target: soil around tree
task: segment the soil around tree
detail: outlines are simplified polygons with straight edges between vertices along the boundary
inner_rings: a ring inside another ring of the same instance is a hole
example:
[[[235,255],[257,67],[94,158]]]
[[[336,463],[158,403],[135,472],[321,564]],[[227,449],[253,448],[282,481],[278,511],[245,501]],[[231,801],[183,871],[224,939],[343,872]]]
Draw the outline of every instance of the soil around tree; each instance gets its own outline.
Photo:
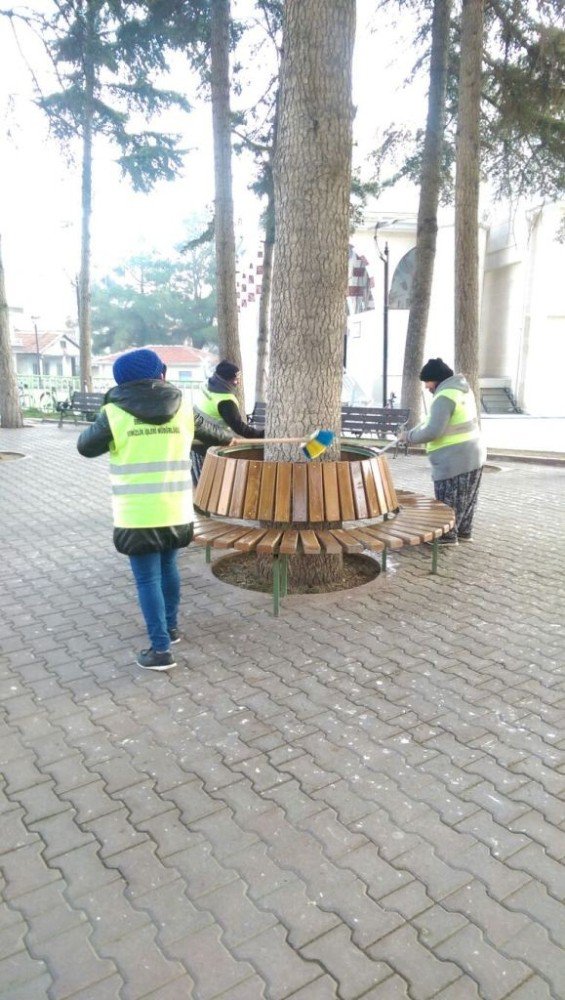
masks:
[[[326,585],[308,586],[293,584],[292,577],[292,560],[289,561],[288,595],[331,593],[355,588],[371,582],[380,574],[380,566],[377,560],[367,555],[343,554],[343,567],[338,577],[332,584]],[[256,553],[244,553],[225,557],[212,564],[212,573],[223,582],[244,589],[268,593],[272,592],[272,579],[266,581],[259,576]]]

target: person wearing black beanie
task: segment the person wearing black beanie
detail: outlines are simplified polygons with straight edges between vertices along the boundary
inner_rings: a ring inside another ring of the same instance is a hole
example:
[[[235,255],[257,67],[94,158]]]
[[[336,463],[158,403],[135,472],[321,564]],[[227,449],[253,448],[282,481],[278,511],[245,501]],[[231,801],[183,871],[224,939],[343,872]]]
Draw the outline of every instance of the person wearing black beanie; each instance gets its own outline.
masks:
[[[422,423],[401,435],[401,440],[410,444],[424,443],[431,463],[435,497],[455,509],[456,521],[455,528],[438,540],[443,546],[472,541],[472,530],[483,466],[486,460],[486,449],[481,438],[476,401],[467,381],[463,375],[455,373],[440,357],[429,359],[420,371],[420,378],[434,398],[428,415]]]
[[[180,641],[177,621],[180,599],[180,577],[177,565],[177,549],[187,546],[193,538],[193,513],[189,455],[194,429],[192,407],[185,402],[181,390],[165,381],[166,366],[156,352],[148,348],[130,350],[116,358],[112,369],[117,384],[106,393],[103,406],[94,423],[82,432],[77,441],[78,452],[90,459],[109,452],[114,522],[113,538],[116,549],[129,558],[151,646],[137,654],[137,664],[144,669],[163,671],[177,665],[170,646]]]
[[[234,436],[246,438],[264,438],[264,431],[250,426],[241,416],[235,391],[239,383],[240,371],[237,365],[226,359],[219,362],[212,376],[208,379],[207,386],[202,388],[195,402],[194,408],[195,418],[195,438],[193,442],[191,453],[193,486],[197,484],[202,468],[206,452],[211,445],[226,443]]]

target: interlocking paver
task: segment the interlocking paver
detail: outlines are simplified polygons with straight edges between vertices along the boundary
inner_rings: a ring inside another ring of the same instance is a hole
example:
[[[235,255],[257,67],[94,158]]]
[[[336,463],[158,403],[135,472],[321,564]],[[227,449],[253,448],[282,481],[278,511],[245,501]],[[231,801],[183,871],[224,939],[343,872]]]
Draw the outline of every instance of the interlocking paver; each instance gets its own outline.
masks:
[[[564,616],[560,538],[530,520],[540,496],[552,525],[558,523],[565,469],[522,465],[483,478],[475,544],[440,554],[440,573],[429,576],[429,554],[418,548],[391,554],[389,571],[368,591],[285,600],[280,618],[271,617],[268,597],[217,584],[196,548],[180,554],[183,596],[179,668],[168,675],[141,674],[131,661],[143,635],[129,567],[112,549],[105,462],[84,463],[75,451],[76,428],[36,427],[0,435],[33,455],[33,461],[3,463],[0,519],[11,523],[0,574],[2,593],[0,686],[4,724],[0,744],[4,783],[0,789],[0,867],[6,883],[0,914],[0,960],[11,978],[1,1000],[62,1000],[72,988],[72,1000],[178,1000],[267,1000],[293,996],[299,1000],[420,1000],[541,1000],[564,995],[562,894],[564,758],[563,641],[556,628]],[[397,485],[431,493],[426,460],[414,456],[391,464]],[[29,517],[33,517],[36,557],[29,559]],[[533,531],[539,562],[528,559]]]

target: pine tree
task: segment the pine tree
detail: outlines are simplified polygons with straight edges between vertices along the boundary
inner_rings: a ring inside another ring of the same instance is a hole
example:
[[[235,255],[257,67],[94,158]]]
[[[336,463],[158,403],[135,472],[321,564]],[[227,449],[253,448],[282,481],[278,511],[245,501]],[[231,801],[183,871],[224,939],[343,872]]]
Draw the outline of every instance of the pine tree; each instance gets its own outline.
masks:
[[[96,138],[103,137],[119,147],[117,162],[136,190],[148,191],[158,179],[172,179],[182,165],[183,155],[178,146],[178,137],[149,129],[140,131],[132,127],[133,117],[140,115],[150,121],[155,114],[174,106],[188,109],[187,101],[178,94],[158,89],[151,80],[152,70],[162,68],[162,61],[150,35],[131,14],[131,6],[122,0],[60,0],[52,16],[45,16],[43,23],[44,40],[60,84],[60,90],[38,98],[38,104],[48,116],[52,133],[70,150],[80,143],[81,173],[81,256],[78,291],[81,384],[91,389],[91,230],[94,151]],[[143,7],[135,4],[136,14]]]

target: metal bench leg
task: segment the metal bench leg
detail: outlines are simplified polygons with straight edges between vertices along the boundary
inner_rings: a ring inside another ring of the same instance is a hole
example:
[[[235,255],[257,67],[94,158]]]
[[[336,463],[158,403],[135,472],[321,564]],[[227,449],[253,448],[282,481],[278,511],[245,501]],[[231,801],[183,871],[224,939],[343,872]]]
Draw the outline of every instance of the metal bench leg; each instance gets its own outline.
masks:
[[[435,538],[432,544],[432,567],[431,574],[437,574],[438,552],[438,540],[439,539]]]
[[[281,571],[280,575],[281,597],[286,597],[288,593],[288,555],[280,556],[280,565]]]
[[[273,560],[273,615],[278,618],[280,602],[280,572],[279,557],[274,555]]]
[[[205,560],[207,564],[211,563],[211,545],[206,545],[205,554]]]
[[[386,545],[385,547],[382,551],[381,558],[381,570],[382,572],[386,572],[387,566],[387,550]]]

